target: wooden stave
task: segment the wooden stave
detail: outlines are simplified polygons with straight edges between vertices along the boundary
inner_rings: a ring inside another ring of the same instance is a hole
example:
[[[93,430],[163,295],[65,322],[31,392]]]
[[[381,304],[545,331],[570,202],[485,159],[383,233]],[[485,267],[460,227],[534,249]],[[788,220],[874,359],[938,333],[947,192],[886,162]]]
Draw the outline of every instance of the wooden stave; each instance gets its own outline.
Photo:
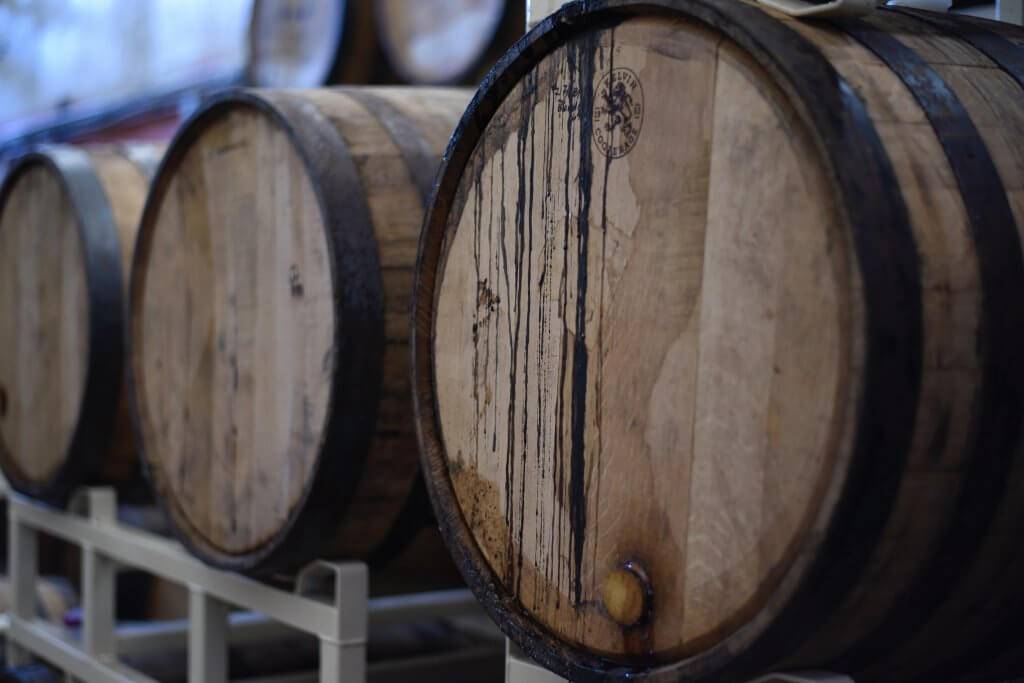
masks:
[[[1019,236],[1007,192],[993,159],[965,104],[940,74],[895,37],[864,21],[842,27],[847,33],[882,59],[901,79],[924,110],[956,176],[962,200],[970,218],[973,241],[981,275],[982,309],[979,334],[983,367],[975,436],[950,526],[913,586],[899,594],[898,604],[879,628],[856,644],[834,665],[851,670],[872,661],[869,677],[877,676],[889,661],[894,668],[901,663],[901,646],[912,643],[915,632],[940,618],[940,606],[969,600],[969,575],[974,569],[989,537],[984,532],[995,527],[1001,508],[1011,495],[1008,488],[1016,459],[1014,444],[1020,441],[1020,428],[1015,414],[1021,403],[1020,392],[1005,379],[1021,375],[1015,352],[1022,334],[1021,318],[1015,312],[1007,294],[1024,286]],[[932,13],[907,13],[895,10],[892,19],[926,24],[934,21]],[[979,659],[971,650],[983,645],[986,637],[959,651],[959,666],[968,668]],[[926,667],[945,677],[952,674],[938,654]],[[1007,597],[1016,594],[1008,584],[992,592]],[[946,644],[955,652],[960,642]]]
[[[525,24],[525,4],[516,0],[507,0],[501,17],[484,50],[457,75],[450,79],[435,81],[423,81],[413,76],[402,62],[397,48],[384,27],[384,18],[381,4],[377,4],[374,12],[376,29],[382,53],[390,64],[392,69],[403,82],[419,85],[476,85],[487,72],[496,65],[500,57],[523,35]]]
[[[437,274],[444,259],[446,220],[459,179],[473,149],[501,101],[532,64],[573,35],[580,24],[611,25],[631,11],[670,14],[674,11],[714,26],[755,56],[794,101],[801,96],[785,78],[786,64],[769,65],[773,55],[763,53],[774,48],[779,56],[789,47],[765,30],[752,30],[750,36],[736,36],[745,28],[721,26],[731,19],[751,20],[751,8],[727,7],[716,3],[663,1],[639,3],[615,0],[573,4],[543,23],[508,54],[484,82],[453,137],[421,239],[414,304],[414,389],[423,461],[429,488],[445,537],[465,578],[489,613],[521,647],[550,668],[577,681],[635,677],[647,680],[697,680],[713,673],[724,673],[724,680],[741,680],[762,671],[813,631],[815,618],[814,585],[827,590],[835,600],[856,584],[858,569],[848,566],[829,571],[819,555],[812,577],[804,579],[800,592],[805,599],[790,602],[783,617],[787,625],[774,624],[749,648],[742,644],[734,651],[718,646],[693,661],[655,667],[603,660],[566,643],[535,624],[514,598],[500,588],[500,581],[483,559],[463,519],[448,480],[438,419],[431,350]],[[885,508],[892,495],[872,495],[879,509],[864,516],[866,529],[880,535],[889,511]],[[847,485],[844,494],[845,511],[834,515],[832,534],[839,525],[834,523],[856,507],[855,485]],[[1013,337],[1020,337],[1020,316],[1011,312]],[[1014,282],[1021,283],[1020,265],[1014,261],[1009,267]],[[864,552],[835,553],[858,562]],[[897,484],[889,474],[885,490],[895,494]],[[901,193],[890,168],[886,183]],[[910,296],[920,307],[920,292],[913,294],[914,285],[909,283]],[[810,44],[810,61],[818,57],[828,60]],[[863,250],[858,246],[862,272],[867,276]],[[873,480],[862,472],[856,478],[862,485]],[[910,346],[920,345],[921,320],[917,320],[917,339]],[[910,394],[915,394],[920,378],[910,380]],[[888,158],[880,140],[876,138],[884,162]],[[897,214],[902,201],[898,195],[893,201]],[[908,229],[909,251],[914,252],[913,238]],[[874,129],[873,121],[862,112],[868,126]],[[774,22],[763,14],[761,24]],[[804,102],[805,107],[814,109],[814,102]],[[833,83],[844,81],[834,73]],[[914,365],[912,348],[907,359]],[[1003,435],[1011,444],[1016,437]],[[870,551],[870,541],[861,548]]]
[[[974,681],[1010,679],[1024,671],[1024,650],[1015,636],[1017,620],[1013,616],[1024,603],[1024,598],[1018,595],[1007,609],[1007,616],[992,622],[983,643],[969,653],[959,655],[948,664],[939,663],[930,675],[939,677],[952,674]],[[939,28],[949,31],[975,48],[1024,88],[1024,55],[1019,47],[1024,44],[1024,30],[1014,25],[986,20],[966,15],[957,17],[958,21],[950,21],[944,15],[907,8],[892,8],[897,12],[913,17]],[[1013,587],[1018,583],[1012,573],[1004,579]],[[1014,562],[1007,562],[1007,566],[1015,566],[1019,561],[1019,554]]]
[[[302,160],[314,186],[327,231],[336,320],[335,355],[340,361],[332,378],[327,423],[314,468],[299,502],[269,544],[255,551],[235,556],[223,552],[198,535],[168,495],[158,466],[149,458],[139,386],[132,386],[131,411],[141,455],[142,468],[170,522],[174,533],[190,552],[211,565],[264,578],[288,576],[318,557],[355,556],[374,567],[389,568],[397,561],[399,573],[409,561],[408,550],[416,541],[432,552],[441,540],[431,538],[433,514],[416,471],[410,475],[410,490],[403,503],[394,509],[395,522],[381,538],[372,539],[370,550],[353,554],[341,537],[350,524],[346,518],[362,492],[371,443],[381,438],[376,429],[382,397],[380,393],[389,368],[385,358],[385,319],[391,294],[384,281],[374,223],[364,190],[364,181],[341,130],[301,91],[267,90],[232,90],[210,99],[183,125],[170,145],[156,176],[143,215],[132,271],[131,329],[137,324],[137,309],[161,195],[174,174],[175,167],[209,123],[232,107],[242,105],[255,108],[283,130]],[[369,113],[397,147],[414,186],[437,163],[419,149],[424,140],[399,139],[393,136],[417,134],[417,123],[385,102],[381,109],[402,123],[389,129],[367,103],[376,96],[357,87],[335,90]],[[448,583],[452,576],[444,567],[435,576]],[[320,538],[320,530],[334,530],[334,538]],[[139,374],[134,361],[129,362],[130,375]],[[328,90],[312,90],[307,93],[332,93]]]
[[[913,77],[898,76],[929,118],[930,129],[944,149],[943,157],[957,177],[958,195],[969,215],[969,230],[982,281],[978,340],[982,371],[972,439],[963,447],[966,459],[956,500],[941,536],[917,570],[913,584],[901,590],[877,630],[861,638],[836,662],[836,666],[860,666],[865,678],[951,677],[965,674],[1016,644],[1006,642],[1006,604],[1020,604],[1022,596],[1012,571],[1020,562],[1019,553],[999,539],[1019,532],[1020,507],[1009,492],[1021,487],[1020,458],[1015,454],[1021,430],[1013,414],[1021,399],[1013,378],[1021,373],[1013,351],[1022,322],[1004,297],[1020,286],[1020,202],[1008,207],[1015,170],[996,154],[993,141],[982,132],[985,112],[960,81],[947,80],[938,70],[957,68],[918,60],[897,49],[880,59],[908,60],[892,72],[911,68]],[[996,58],[1013,52],[1006,37],[1015,27],[973,20],[960,23],[932,13],[897,9],[885,14],[893,31],[928,29],[937,37],[954,36],[1020,85],[1011,64]],[[845,32],[873,52],[872,38],[857,33],[878,30],[869,18]],[[995,169],[966,171],[964,167],[994,165]],[[998,415],[1002,405],[1009,406],[1010,415]],[[1012,131],[1013,120],[1003,122]]]
[[[12,488],[26,495],[60,506],[66,505],[76,488],[84,484],[114,484],[133,491],[140,477],[132,448],[133,438],[124,412],[126,397],[124,361],[124,314],[127,297],[122,245],[109,193],[96,166],[104,162],[84,148],[67,145],[43,145],[15,161],[9,169],[0,191],[0,208],[5,204],[20,174],[40,163],[58,178],[77,214],[79,235],[86,261],[87,295],[89,318],[87,371],[81,409],[64,462],[49,481],[42,483],[33,482],[22,476],[6,447],[0,439],[0,466]],[[151,179],[161,148],[148,145],[119,144],[96,149],[112,152],[132,164],[146,180]],[[131,188],[144,195],[145,187]]]

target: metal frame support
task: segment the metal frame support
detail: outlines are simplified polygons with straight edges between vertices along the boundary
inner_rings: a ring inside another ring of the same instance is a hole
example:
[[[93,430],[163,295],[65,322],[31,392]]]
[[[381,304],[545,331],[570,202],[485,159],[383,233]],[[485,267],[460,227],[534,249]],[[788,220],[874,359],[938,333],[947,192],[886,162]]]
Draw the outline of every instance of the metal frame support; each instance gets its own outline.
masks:
[[[35,530],[19,524],[14,515],[10,515],[8,521],[8,558],[11,589],[10,608],[10,620],[35,618],[35,604],[36,586],[38,579],[38,535]],[[27,664],[31,654],[9,635],[6,639],[6,662],[11,666]]]
[[[116,564],[96,549],[94,545],[85,542],[82,546],[82,640],[85,653],[96,658],[110,659],[116,656],[115,626]],[[116,523],[116,499],[111,489],[89,489],[84,496],[88,517],[91,523],[102,525]]]
[[[188,675],[188,683],[225,683],[228,679],[228,618],[230,611],[230,606],[210,596],[197,586],[189,585]]]
[[[1024,0],[997,0],[996,5],[996,20],[1024,26]]]
[[[517,645],[507,639],[506,644],[506,674],[505,683],[567,683],[566,680],[548,671],[528,658]],[[853,679],[846,676],[824,672],[809,671],[807,672],[770,674],[750,682],[752,683],[854,683]]]
[[[369,589],[369,578],[366,564],[337,564],[320,562],[310,566],[299,576],[298,587],[300,592],[319,575],[324,574],[333,579],[333,605],[336,609],[337,621],[335,625],[336,637],[320,636],[319,643],[320,671],[320,683],[334,683],[342,680],[347,675],[353,680],[366,680],[366,646],[369,618],[367,597]]]
[[[480,608],[467,589],[369,600],[368,566],[360,562],[315,563],[299,574],[295,591],[282,590],[234,573],[213,569],[185,552],[180,544],[117,522],[115,494],[110,489],[86,489],[72,504],[73,513],[51,508],[14,493],[8,493],[8,552],[12,599],[6,642],[8,664],[27,663],[32,655],[45,660],[64,672],[66,679],[89,683],[156,683],[117,660],[118,654],[159,649],[171,643],[188,643],[188,683],[228,683],[227,656],[229,643],[260,638],[292,628],[320,639],[319,683],[366,683],[366,648],[370,621],[391,623],[421,618],[476,613]],[[38,574],[38,533],[45,533],[82,548],[83,618],[81,636],[36,618],[34,597]],[[189,588],[189,620],[130,627],[116,625],[114,609],[117,567],[137,568]],[[233,606],[248,612],[230,614]]]

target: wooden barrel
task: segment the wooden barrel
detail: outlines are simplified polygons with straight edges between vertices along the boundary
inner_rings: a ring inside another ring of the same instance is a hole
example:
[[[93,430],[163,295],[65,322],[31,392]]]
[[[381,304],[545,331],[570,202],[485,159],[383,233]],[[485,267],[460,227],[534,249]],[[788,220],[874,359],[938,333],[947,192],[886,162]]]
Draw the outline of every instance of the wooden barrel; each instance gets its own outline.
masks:
[[[409,384],[408,317],[417,240],[425,205],[442,150],[470,95],[465,90],[354,89],[231,92],[206,104],[178,133],[156,178],[142,219],[132,278],[130,357],[142,453],[157,494],[187,546],[210,564],[260,574],[290,571],[320,557],[350,557],[382,562],[399,553],[432,518],[418,470]]]
[[[17,491],[63,505],[74,488],[87,483],[124,484],[137,481],[138,468],[123,390],[124,285],[133,250],[135,234],[151,175],[159,161],[160,147],[138,145],[83,148],[64,146],[44,147],[13,164],[0,191],[0,464],[4,475]]]
[[[477,95],[454,136],[422,236],[414,309],[414,385],[424,471],[444,535],[469,584],[503,629],[531,655],[572,680],[739,680],[770,669],[827,669],[865,680],[945,680],[1010,644],[1024,599],[1024,453],[1021,449],[1024,381],[1024,271],[1020,233],[1024,220],[1024,32],[1014,27],[905,10],[882,10],[858,20],[804,23],[745,3],[706,0],[596,0],[567,6],[516,46]]]
[[[523,34],[525,22],[525,0],[418,0],[414,4],[404,0],[380,0],[375,3],[379,39],[393,69],[403,81],[416,84],[478,83],[499,57]]]
[[[248,38],[249,49],[247,80],[253,86],[277,88],[310,88],[332,83],[364,84],[394,82],[394,76],[387,67],[378,42],[374,23],[375,17],[372,4],[366,0],[254,0]]]

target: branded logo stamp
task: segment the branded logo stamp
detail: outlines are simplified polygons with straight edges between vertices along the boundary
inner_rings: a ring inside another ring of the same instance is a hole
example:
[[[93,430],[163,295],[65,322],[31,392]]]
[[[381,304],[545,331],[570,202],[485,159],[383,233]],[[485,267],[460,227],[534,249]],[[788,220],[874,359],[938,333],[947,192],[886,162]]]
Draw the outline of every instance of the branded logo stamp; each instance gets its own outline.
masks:
[[[623,157],[633,149],[641,132],[644,116],[644,98],[642,86],[636,73],[624,66],[614,69],[601,80],[595,92],[593,110],[593,138],[602,153],[611,158]]]

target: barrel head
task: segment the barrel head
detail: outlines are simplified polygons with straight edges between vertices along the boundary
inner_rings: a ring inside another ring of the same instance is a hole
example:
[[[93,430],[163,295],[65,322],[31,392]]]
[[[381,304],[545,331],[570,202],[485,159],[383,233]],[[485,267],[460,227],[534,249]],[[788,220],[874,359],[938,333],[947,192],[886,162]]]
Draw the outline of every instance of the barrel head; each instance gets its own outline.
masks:
[[[673,662],[740,642],[795,584],[826,520],[852,439],[861,325],[852,249],[819,146],[788,98],[743,50],[712,28],[654,14],[589,26],[543,50],[500,100],[478,99],[485,123],[466,117],[461,134],[476,142],[441,191],[422,244],[440,239],[437,252],[421,252],[421,287],[417,311],[422,339],[421,409],[432,400],[437,430],[424,438],[424,457],[438,476],[434,497],[459,531],[451,533],[465,569],[493,579],[499,613],[516,613],[571,647],[622,663]]]
[[[271,548],[293,520],[311,485],[324,441],[335,366],[335,288],[325,220],[310,172],[286,127],[265,108],[248,102],[227,102],[190,127],[186,137],[178,139],[154,186],[145,214],[133,283],[131,355],[139,429],[150,473],[175,522],[204,556],[223,559],[246,558]]]

